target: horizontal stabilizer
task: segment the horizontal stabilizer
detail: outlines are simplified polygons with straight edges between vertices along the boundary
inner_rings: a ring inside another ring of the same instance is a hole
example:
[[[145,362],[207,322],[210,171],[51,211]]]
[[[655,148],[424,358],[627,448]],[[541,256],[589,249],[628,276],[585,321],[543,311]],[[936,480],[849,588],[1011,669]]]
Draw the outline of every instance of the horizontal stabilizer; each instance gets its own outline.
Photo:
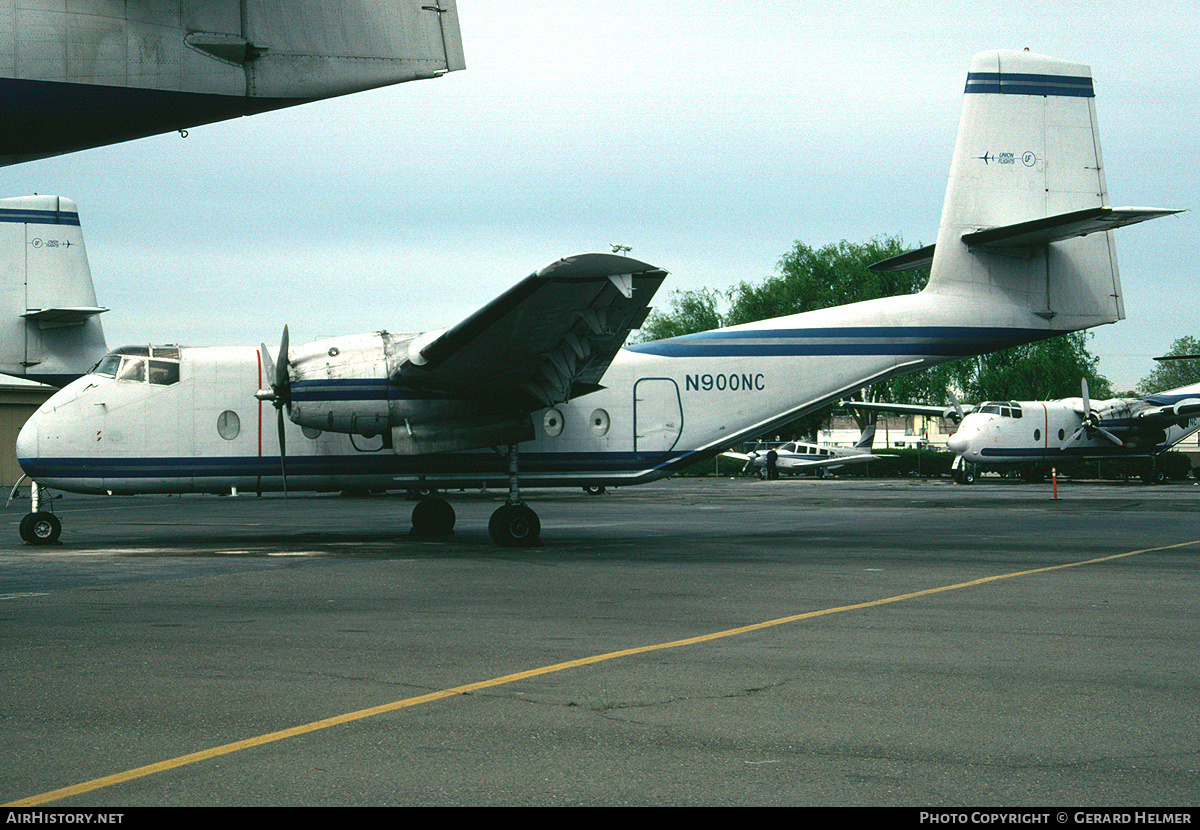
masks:
[[[984,229],[963,235],[962,241],[973,248],[1008,249],[1038,246],[1109,230],[1183,212],[1182,210],[1132,207],[1097,207],[1000,227]],[[872,264],[870,270],[878,272],[899,272],[931,268],[936,246],[930,245]]]
[[[59,308],[30,309],[20,316],[25,319],[35,322],[42,329],[62,327],[81,326],[90,318],[110,310],[103,307],[68,307]]]
[[[1005,226],[985,229],[963,235],[962,240],[970,247],[1003,248],[1016,248],[1038,246],[1083,236],[1182,212],[1181,210],[1131,207],[1095,207]]]
[[[870,270],[878,272],[900,272],[927,269],[931,268],[936,245],[930,245],[869,265]]]

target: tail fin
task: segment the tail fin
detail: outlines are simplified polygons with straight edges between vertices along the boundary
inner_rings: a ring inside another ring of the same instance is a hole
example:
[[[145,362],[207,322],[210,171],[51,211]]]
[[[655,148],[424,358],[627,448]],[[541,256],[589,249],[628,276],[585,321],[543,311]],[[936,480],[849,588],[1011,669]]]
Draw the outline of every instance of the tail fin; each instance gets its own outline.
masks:
[[[868,451],[872,448],[877,426],[873,423],[866,426],[861,434],[859,439],[855,446],[855,449]]]
[[[97,305],[76,205],[69,199],[52,196],[29,196],[0,199],[0,306],[0,373],[61,385],[85,372],[108,351],[98,315],[107,310]]]
[[[929,285],[930,292],[970,296],[975,301],[1003,303],[1024,319],[1013,322],[1032,327],[1042,318],[1049,332],[1066,332],[1117,321],[1125,316],[1111,228],[1175,212],[1154,209],[1110,208],[1100,148],[1091,71],[1087,66],[1026,52],[996,51],[977,54],[971,63]]]

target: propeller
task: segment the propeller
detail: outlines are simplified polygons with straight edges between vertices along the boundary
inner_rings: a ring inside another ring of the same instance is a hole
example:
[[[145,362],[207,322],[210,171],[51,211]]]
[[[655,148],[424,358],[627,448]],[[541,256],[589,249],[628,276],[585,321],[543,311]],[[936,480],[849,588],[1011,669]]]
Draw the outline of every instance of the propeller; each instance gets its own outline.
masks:
[[[278,363],[273,363],[265,343],[260,346],[264,366],[270,385],[270,389],[260,389],[255,394],[257,400],[271,402],[277,411],[277,427],[281,458],[281,470],[284,496],[287,497],[286,460],[286,437],[284,421],[284,408],[291,403],[291,389],[288,371],[288,357],[289,333],[285,324],[278,354]]]
[[[953,414],[948,407],[944,412],[943,417],[951,420],[956,424],[961,423],[964,417],[964,411],[960,403],[957,398],[951,390],[947,389],[947,392],[953,405]]]
[[[1100,426],[1100,417],[1091,407],[1090,399],[1086,377],[1081,380],[1082,390],[1082,400],[1083,404],[1082,423],[1072,436],[1064,443],[1060,449],[1065,449],[1085,435],[1090,438],[1097,434],[1118,446],[1123,446],[1123,441],[1111,432]]]

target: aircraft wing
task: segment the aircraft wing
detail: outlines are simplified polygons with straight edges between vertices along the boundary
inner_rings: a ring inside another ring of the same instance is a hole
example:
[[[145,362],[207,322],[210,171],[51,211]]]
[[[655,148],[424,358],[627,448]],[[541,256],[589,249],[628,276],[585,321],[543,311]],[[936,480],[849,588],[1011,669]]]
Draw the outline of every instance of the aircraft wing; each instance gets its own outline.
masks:
[[[871,402],[844,400],[839,402],[840,407],[903,414],[913,414],[949,418],[955,414],[956,410],[953,405],[943,406],[938,406],[915,404],[901,404],[882,402]],[[974,405],[963,405],[962,410],[964,415],[974,411]]]
[[[452,328],[419,336],[410,344],[408,357],[392,374],[392,381],[407,387],[473,397],[512,399],[526,392],[541,406],[553,405],[597,388],[608,366],[632,330],[639,328],[650,311],[649,303],[668,272],[626,256],[598,253],[566,257],[543,267]]]
[[[1200,398],[1193,397],[1191,398],[1184,398],[1173,403],[1154,407],[1140,411],[1134,415],[1135,422],[1148,426],[1167,426],[1178,424],[1200,415]]]
[[[882,458],[889,458],[897,456],[886,454],[863,453],[852,455],[834,456],[808,461],[786,459],[786,469],[792,470],[797,469],[813,469],[823,467],[834,467],[865,462]],[[780,459],[780,468],[784,467],[784,459]]]
[[[0,17],[0,165],[76,151],[411,80],[435,77],[465,67],[455,0],[394,0],[384,3],[367,0],[178,0],[168,3],[157,0],[73,0],[69,3],[23,2],[4,4]]]

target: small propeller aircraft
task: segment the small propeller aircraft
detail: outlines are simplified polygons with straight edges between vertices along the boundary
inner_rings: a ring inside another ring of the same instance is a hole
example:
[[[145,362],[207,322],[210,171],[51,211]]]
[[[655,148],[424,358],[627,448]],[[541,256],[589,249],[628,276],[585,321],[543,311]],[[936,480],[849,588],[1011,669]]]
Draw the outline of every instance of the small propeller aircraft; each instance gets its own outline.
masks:
[[[827,471],[850,465],[893,456],[872,453],[871,449],[876,431],[875,425],[868,425],[852,448],[796,441],[784,443],[778,447],[754,450],[749,453],[723,452],[723,456],[745,461],[743,474],[753,470],[762,478],[772,478],[772,470],[794,474],[810,472],[823,479]]]
[[[956,482],[973,483],[977,465],[1006,469],[1021,469],[1029,480],[1039,480],[1057,460],[1107,458],[1145,458],[1148,462],[1143,481],[1163,481],[1164,473],[1157,462],[1163,453],[1200,429],[1200,383],[1143,397],[1092,401],[1084,378],[1081,397],[1047,401],[990,401],[974,407],[963,407],[955,400],[952,407],[854,402],[844,402],[848,407],[942,417],[960,425],[947,444],[957,456],[953,469]]]
[[[267,111],[402,82],[436,77],[465,67],[455,0],[394,0],[384,3],[361,0],[290,0],[286,2],[212,0],[132,1],[74,0],[67,2],[8,2],[0,12],[0,165],[61,154]]]
[[[1119,320],[1124,314],[1111,230],[1178,211],[1108,206],[1089,67],[1031,53],[983,52],[971,62],[937,245],[879,265],[905,269],[929,258],[932,272],[923,292],[835,307],[649,343],[622,345],[642,322],[666,271],[629,257],[600,253],[566,257],[541,268],[456,325],[413,334],[374,332],[290,347],[286,326],[279,350],[138,345],[116,350],[41,407],[18,436],[18,458],[27,475],[40,486],[87,493],[158,493],[367,488],[420,489],[508,485],[509,497],[490,518],[489,533],[500,545],[530,545],[540,538],[540,518],[520,497],[519,485],[560,486],[632,485],[657,480],[840,399],[865,385],[940,363]],[[411,511],[414,532],[449,533],[455,512],[444,498],[429,495]],[[36,486],[33,511],[22,521],[22,537],[32,544],[56,541],[62,525],[40,502]],[[276,408],[276,429],[269,428],[270,406]]]

